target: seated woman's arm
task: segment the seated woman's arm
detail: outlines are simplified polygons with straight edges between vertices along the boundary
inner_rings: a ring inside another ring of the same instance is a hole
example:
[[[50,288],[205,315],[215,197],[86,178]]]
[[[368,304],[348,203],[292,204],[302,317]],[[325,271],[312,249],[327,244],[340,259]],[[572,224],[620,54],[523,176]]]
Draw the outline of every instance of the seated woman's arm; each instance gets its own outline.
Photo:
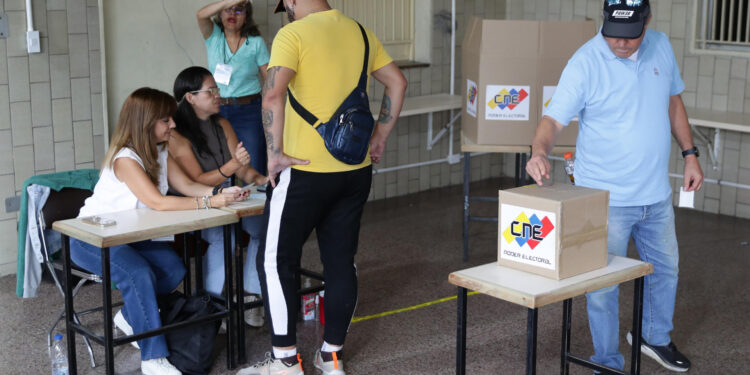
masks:
[[[232,154],[232,159],[222,165],[218,168],[204,172],[195,155],[191,144],[189,140],[175,131],[169,141],[168,146],[170,155],[191,179],[205,185],[214,186],[221,184],[230,176],[236,173],[242,166],[240,158],[245,158],[249,161],[249,156],[246,151],[242,155],[236,152]],[[237,153],[237,157],[233,156]]]
[[[207,195],[210,196],[211,207],[223,207],[233,202],[241,200],[245,198],[241,193],[240,187],[230,187],[222,189],[220,194],[212,195],[214,187],[202,184],[193,180],[186,174],[175,160],[170,156],[168,156],[168,177],[169,185],[182,194],[189,197],[198,197]]]
[[[237,154],[244,151],[243,155],[247,154],[247,150],[239,143],[236,134],[228,120],[221,118],[220,123],[224,132],[229,150],[233,150],[233,160],[240,159]],[[261,174],[249,164],[251,159],[247,159],[248,163],[240,167],[235,173],[241,180],[247,184],[254,183],[258,186],[267,184],[267,177]]]
[[[202,202],[196,205],[196,200],[191,196],[211,196],[213,188],[190,181],[189,179],[174,161],[168,159],[168,180],[179,192],[190,196],[186,197],[167,196],[162,195],[138,162],[130,158],[117,158],[113,164],[114,172],[117,178],[126,184],[136,197],[148,207],[157,210],[187,210],[202,207]],[[239,198],[239,193],[228,190],[226,194],[219,194],[212,196],[210,203],[212,207],[221,207]]]

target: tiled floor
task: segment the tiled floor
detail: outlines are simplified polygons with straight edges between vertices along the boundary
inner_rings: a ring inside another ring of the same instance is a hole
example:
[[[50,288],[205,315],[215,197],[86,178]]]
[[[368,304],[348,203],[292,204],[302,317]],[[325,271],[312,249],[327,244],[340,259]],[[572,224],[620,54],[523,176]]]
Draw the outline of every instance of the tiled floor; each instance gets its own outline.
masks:
[[[494,261],[496,257],[496,223],[471,223],[470,261],[461,260],[461,214],[462,200],[460,187],[451,187],[403,197],[368,203],[363,220],[357,262],[359,273],[359,299],[356,316],[365,317],[455,296],[456,289],[446,281],[451,271]],[[676,209],[677,232],[681,247],[680,280],[672,338],[693,363],[691,374],[750,374],[750,327],[745,320],[750,314],[750,244],[750,221],[688,210]],[[455,374],[456,301],[449,299],[422,307],[352,323],[346,344],[345,354],[347,374]],[[15,296],[15,277],[0,278],[0,356],[0,374],[44,374],[50,372],[45,331],[61,305],[61,300],[52,283],[44,282],[36,299],[22,300]],[[523,374],[525,364],[525,309],[485,296],[469,296],[467,374]],[[561,308],[559,304],[539,309],[538,374],[559,374]],[[322,329],[316,322],[299,322],[299,345],[307,374],[315,374],[312,364],[313,353],[321,342]],[[587,357],[591,349],[583,298],[574,299],[573,351]],[[270,344],[268,327],[247,330],[248,358],[253,362],[262,359]],[[139,352],[130,346],[116,348],[116,370],[122,374],[139,374]],[[621,350],[630,350],[624,335],[630,325],[632,287],[631,282],[621,288]],[[88,285],[77,298],[77,309],[100,303],[100,288]],[[232,374],[237,371],[226,371],[224,336],[218,336],[217,357],[211,374]],[[78,361],[80,374],[103,374],[102,365],[91,370],[82,340],[78,339]],[[309,241],[305,248],[303,263],[308,269],[320,270],[316,241]],[[508,186],[509,180],[491,180],[473,184],[473,192],[493,196],[500,185]],[[643,357],[642,374],[668,374],[653,361]],[[474,203],[472,214],[496,214],[495,204]],[[572,365],[571,374],[591,374],[586,370]],[[96,327],[101,318],[92,315],[85,319]],[[103,350],[95,344],[98,361],[103,364]]]

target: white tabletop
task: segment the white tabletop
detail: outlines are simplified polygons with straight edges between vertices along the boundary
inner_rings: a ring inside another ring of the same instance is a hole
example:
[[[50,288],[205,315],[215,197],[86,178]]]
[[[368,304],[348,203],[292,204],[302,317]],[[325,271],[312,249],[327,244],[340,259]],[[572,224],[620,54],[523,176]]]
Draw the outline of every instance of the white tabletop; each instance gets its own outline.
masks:
[[[506,267],[498,266],[496,262],[454,272],[449,275],[449,283],[485,294],[530,308],[536,308],[577,296],[592,291],[638,278],[653,273],[653,266],[649,263],[629,258],[609,255],[607,266],[603,268],[561,280],[555,280]]]
[[[686,109],[688,116],[688,122],[693,125],[740,132],[750,133],[750,114],[726,111],[717,111],[713,110],[688,107]]]
[[[86,223],[79,219],[71,219],[53,222],[53,229],[61,233],[99,247],[108,247],[198,230],[235,223],[239,220],[237,215],[217,209],[172,211],[158,211],[147,208],[137,209],[99,215],[104,218],[116,220],[116,224],[108,227],[103,227]]]
[[[401,117],[455,109],[460,109],[462,106],[462,97],[458,95],[441,94],[410,97],[405,98],[401,111],[399,115]],[[370,108],[374,118],[378,118],[381,107],[381,103],[376,101],[370,101]]]
[[[240,202],[236,202],[229,205],[225,207],[221,207],[220,210],[232,213],[238,216],[239,218],[263,214],[266,200],[264,196],[259,194],[252,194],[250,198],[244,201]]]

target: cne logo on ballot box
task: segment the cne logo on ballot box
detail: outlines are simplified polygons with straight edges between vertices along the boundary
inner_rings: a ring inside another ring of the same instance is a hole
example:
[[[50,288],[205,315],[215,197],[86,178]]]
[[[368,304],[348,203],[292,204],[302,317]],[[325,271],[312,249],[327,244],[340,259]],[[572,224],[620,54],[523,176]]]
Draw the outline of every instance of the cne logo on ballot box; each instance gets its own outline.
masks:
[[[508,204],[502,204],[500,222],[501,234],[500,245],[500,257],[505,259],[554,270],[556,263],[555,240],[556,233],[554,224],[556,217],[555,213],[537,210],[530,210],[526,208]]]

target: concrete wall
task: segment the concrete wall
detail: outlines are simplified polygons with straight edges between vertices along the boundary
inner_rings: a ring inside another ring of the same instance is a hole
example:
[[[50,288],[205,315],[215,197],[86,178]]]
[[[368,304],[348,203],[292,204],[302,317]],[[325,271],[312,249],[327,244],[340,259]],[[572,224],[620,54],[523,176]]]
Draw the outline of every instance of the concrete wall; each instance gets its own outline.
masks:
[[[721,111],[750,112],[750,82],[748,78],[748,57],[737,57],[691,54],[690,49],[694,1],[686,0],[652,0],[652,19],[649,27],[666,33],[670,38],[686,87],[682,97],[686,106],[710,109]],[[750,185],[750,133],[723,132],[721,136],[720,161],[718,170],[712,169],[706,145],[694,138],[702,154],[699,159],[707,178]],[[575,20],[588,18],[596,20],[601,26],[602,18],[602,0],[508,0],[507,13],[509,19],[553,20]],[[723,186],[707,183],[695,196],[696,209],[708,212],[750,218],[750,190]],[[683,163],[679,148],[673,141],[670,165],[670,173],[682,174]],[[555,164],[557,178],[565,178],[560,161]],[[505,174],[511,174],[513,170],[510,161],[506,161]],[[678,191],[682,180],[673,179],[673,190]],[[709,130],[701,129],[707,135]]]

